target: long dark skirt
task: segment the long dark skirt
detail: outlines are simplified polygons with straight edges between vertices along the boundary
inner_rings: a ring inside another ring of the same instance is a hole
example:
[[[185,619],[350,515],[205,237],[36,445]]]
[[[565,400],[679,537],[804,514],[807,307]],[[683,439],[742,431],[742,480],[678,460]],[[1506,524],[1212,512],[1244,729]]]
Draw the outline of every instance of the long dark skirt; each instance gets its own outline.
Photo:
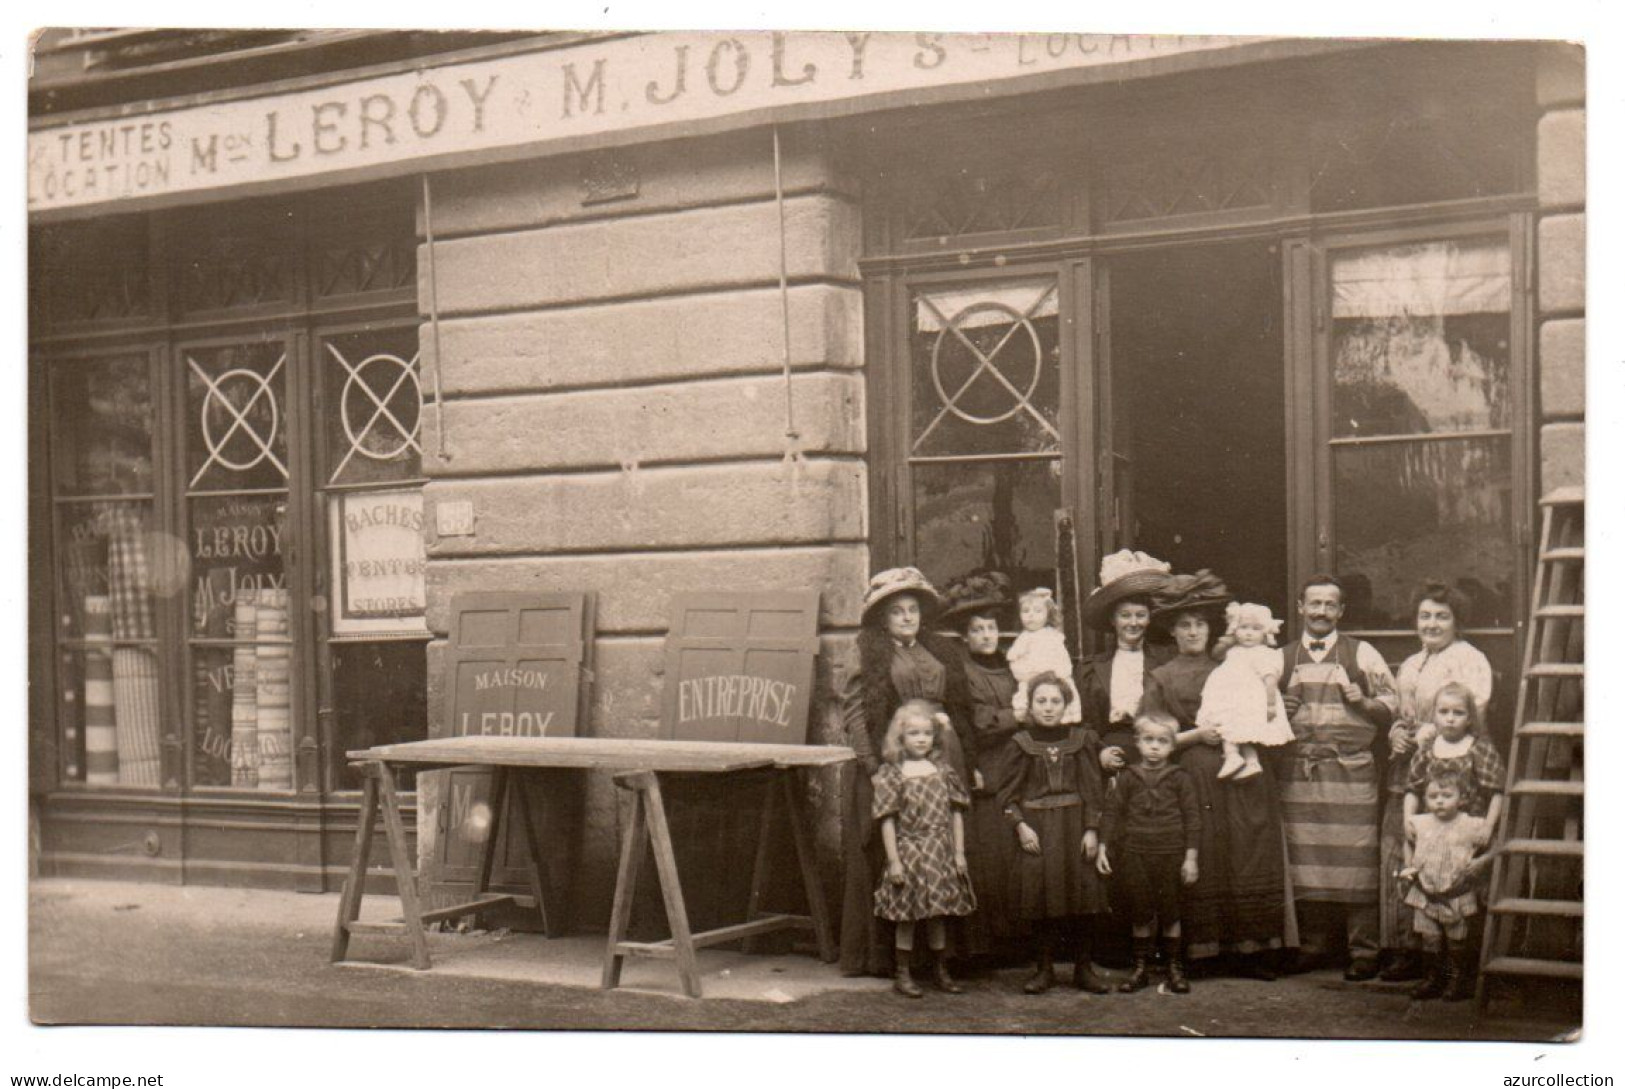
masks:
[[[1177,759],[1194,780],[1203,818],[1198,854],[1199,881],[1185,890],[1182,920],[1189,958],[1210,958],[1224,952],[1249,953],[1282,945],[1287,901],[1287,889],[1278,783],[1268,759],[1263,774],[1239,781],[1216,778],[1224,757],[1220,747],[1197,744],[1185,748]]]
[[[966,853],[972,886],[977,898],[978,910],[961,920],[958,943],[962,952],[982,956],[1014,951],[1014,944],[1028,931],[1019,914],[1019,888],[1017,884],[1017,856],[1020,852],[1013,826],[1005,817],[995,795],[981,793],[973,795],[971,810],[966,819]]]
[[[895,925],[874,915],[874,894],[877,881],[886,869],[884,848],[878,825],[872,818],[873,788],[869,776],[858,763],[846,765],[843,796],[846,800],[842,825],[844,864],[843,900],[840,933],[840,972],[846,976],[890,975],[895,962]]]
[[[1108,909],[1104,885],[1096,870],[1096,862],[1084,856],[1081,847],[1084,830],[1082,805],[1059,808],[1024,808],[1026,821],[1039,836],[1041,851],[1036,855],[1018,852],[1019,916],[1030,921],[1097,914]]]

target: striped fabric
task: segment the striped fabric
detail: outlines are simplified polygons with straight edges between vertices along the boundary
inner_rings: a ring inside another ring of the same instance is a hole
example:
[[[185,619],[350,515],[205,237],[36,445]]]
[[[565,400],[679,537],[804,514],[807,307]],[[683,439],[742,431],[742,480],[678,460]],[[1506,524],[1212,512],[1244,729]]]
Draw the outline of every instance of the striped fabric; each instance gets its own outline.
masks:
[[[290,709],[290,652],[287,643],[289,622],[286,590],[262,589],[257,592],[256,639],[283,642],[261,642],[255,649],[256,728],[260,760],[258,785],[262,790],[293,790]]]
[[[152,651],[144,648],[120,647],[113,651],[112,662],[114,702],[118,760],[118,781],[121,785],[155,787],[160,785],[161,757],[159,743],[160,724],[159,681],[156,657]]]
[[[1349,674],[1336,654],[1317,664],[1299,655],[1293,665],[1288,688],[1303,701],[1293,725],[1299,738],[1282,779],[1282,809],[1291,879],[1297,900],[1352,904],[1377,903],[1379,892],[1379,820],[1380,786],[1371,749],[1375,728],[1346,708],[1340,687]]]
[[[152,604],[152,584],[144,521],[141,512],[129,504],[110,504],[105,512],[108,529],[108,581],[113,623],[112,632],[116,640],[149,640],[157,637]]]
[[[96,785],[117,785],[119,756],[114,711],[114,686],[111,639],[111,609],[109,599],[101,594],[84,597],[84,712],[86,755],[86,783]]]
[[[253,645],[238,644],[233,650],[231,725],[231,786],[256,788],[259,784],[260,754],[257,727],[257,659]],[[257,631],[257,607],[251,594],[243,593],[234,605],[233,639],[250,641],[254,639]]]

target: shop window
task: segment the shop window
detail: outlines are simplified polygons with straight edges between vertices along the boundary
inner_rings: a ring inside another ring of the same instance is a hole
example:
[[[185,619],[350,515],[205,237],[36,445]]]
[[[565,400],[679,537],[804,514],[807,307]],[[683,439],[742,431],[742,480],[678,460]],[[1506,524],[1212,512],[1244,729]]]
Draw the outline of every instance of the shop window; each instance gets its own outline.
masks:
[[[329,335],[318,344],[324,403],[322,444],[329,564],[326,596],[334,735],[331,747],[330,779],[348,789],[361,786],[344,757],[345,751],[426,736],[425,579],[420,433],[423,402],[415,326]]]
[[[983,566],[1006,571],[1022,587],[1051,582],[1055,565],[1054,510],[1060,505],[1059,308],[1056,280],[1050,277],[998,283],[917,288],[910,306],[910,476],[912,493],[914,560],[935,580],[946,581]]]
[[[59,743],[62,776],[67,781],[105,786],[154,787],[161,786],[161,713],[154,590],[167,559],[162,538],[154,533],[153,409],[151,361],[145,351],[63,362],[51,375],[51,419],[73,424],[54,428],[53,467],[57,556]]]
[[[1472,601],[1475,626],[1510,628],[1516,614],[1511,357],[1512,270],[1509,249],[1503,238],[1419,242],[1335,251],[1331,259],[1331,478],[1337,570],[1348,580],[1348,624],[1356,628],[1405,630],[1412,626],[1409,595],[1420,579],[1441,578],[1457,586]]]
[[[426,737],[421,453],[413,212],[410,190],[381,186],[356,191],[353,215],[344,201],[261,202],[148,218],[132,217],[37,230],[32,237],[38,337],[51,491],[53,570],[38,585],[52,596],[57,640],[52,654],[60,782],[99,788],[310,793],[343,785],[343,752],[375,742]],[[152,327],[150,314],[170,311],[218,322],[210,336]],[[116,236],[130,241],[128,249],[103,249],[91,291],[71,271]],[[145,261],[149,235],[172,257],[154,274]],[[131,285],[120,305],[87,302],[116,292],[111,285]],[[99,337],[92,347],[75,339],[87,321]]]
[[[1055,226],[1061,222],[1061,188],[1058,172],[1024,163],[986,169],[963,168],[924,186],[911,196],[903,221],[903,238],[907,241],[941,239],[992,232],[1008,232]]]
[[[1267,209],[1274,201],[1274,159],[1268,152],[1260,153],[1255,139],[1235,139],[1223,142],[1213,141],[1210,134],[1203,139],[1124,152],[1102,165],[1102,217],[1107,224],[1253,209]]]

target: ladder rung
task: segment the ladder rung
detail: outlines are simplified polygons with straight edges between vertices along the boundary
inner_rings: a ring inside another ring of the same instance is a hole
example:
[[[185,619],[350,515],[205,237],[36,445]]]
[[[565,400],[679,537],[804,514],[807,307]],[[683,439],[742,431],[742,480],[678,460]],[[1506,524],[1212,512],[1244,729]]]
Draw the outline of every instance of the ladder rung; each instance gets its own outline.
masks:
[[[1582,901],[1520,898],[1503,898],[1495,902],[1490,909],[1493,913],[1506,915],[1549,916],[1579,918],[1584,915],[1584,906]]]
[[[1515,794],[1575,797],[1584,797],[1584,782],[1575,780],[1556,780],[1524,779],[1515,781],[1512,785],[1511,792]]]
[[[1582,858],[1584,854],[1584,846],[1582,841],[1570,840],[1548,840],[1522,838],[1505,841],[1504,850],[1514,854],[1571,858]]]
[[[1584,678],[1584,665],[1580,663],[1539,663],[1529,667],[1527,675],[1533,677],[1575,678]]]
[[[1579,962],[1513,957],[1494,957],[1484,964],[1482,971],[1490,974],[1533,976],[1564,979],[1579,980],[1583,978],[1583,965]]]
[[[1581,546],[1551,548],[1541,552],[1539,557],[1542,562],[1583,562],[1585,557],[1585,549]]]
[[[1537,618],[1548,619],[1566,619],[1583,618],[1585,614],[1585,606],[1581,604],[1547,604],[1536,609],[1535,614]]]
[[[1544,737],[1577,738],[1584,737],[1584,723],[1573,722],[1532,721],[1523,724],[1517,728],[1516,734],[1521,737]]]

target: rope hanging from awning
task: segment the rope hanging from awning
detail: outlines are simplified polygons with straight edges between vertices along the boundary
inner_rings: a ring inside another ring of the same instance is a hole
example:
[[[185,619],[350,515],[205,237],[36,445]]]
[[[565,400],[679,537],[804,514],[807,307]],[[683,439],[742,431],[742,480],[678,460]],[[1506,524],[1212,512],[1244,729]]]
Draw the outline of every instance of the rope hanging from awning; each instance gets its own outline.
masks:
[[[799,447],[800,434],[795,425],[794,410],[788,277],[787,235],[780,134],[779,127],[775,125],[772,130],[775,195],[778,219],[779,249],[779,289],[781,310],[783,364],[785,403],[785,461],[799,460],[802,456]]]
[[[441,375],[443,360],[441,341],[435,256],[435,240],[430,177],[426,172],[422,178],[426,251],[429,285],[428,296],[434,360],[433,378],[436,424],[436,455],[443,461],[451,460],[445,421]]]

